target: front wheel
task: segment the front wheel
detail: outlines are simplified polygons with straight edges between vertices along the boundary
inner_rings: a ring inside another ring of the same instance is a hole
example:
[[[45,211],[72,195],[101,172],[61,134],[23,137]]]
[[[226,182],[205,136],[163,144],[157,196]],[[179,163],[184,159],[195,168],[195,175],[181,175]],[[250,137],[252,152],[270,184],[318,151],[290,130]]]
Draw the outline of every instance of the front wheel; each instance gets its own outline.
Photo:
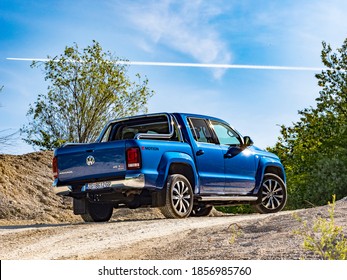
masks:
[[[262,214],[270,213],[274,213],[278,212],[283,209],[286,203],[287,197],[287,192],[285,184],[281,178],[277,175],[268,173],[264,175],[262,185],[260,190],[261,194],[261,202],[257,205],[254,206],[256,211]]]
[[[81,214],[82,219],[86,222],[104,222],[109,221],[112,215],[113,211],[113,204],[109,203],[97,203],[90,201],[86,198],[85,205],[86,209],[86,213],[85,214]]]
[[[168,176],[166,189],[165,200],[165,206],[161,207],[160,209],[163,215],[168,218],[185,218],[189,216],[192,210],[193,206],[193,193],[192,188],[190,183],[185,176],[178,174]]]

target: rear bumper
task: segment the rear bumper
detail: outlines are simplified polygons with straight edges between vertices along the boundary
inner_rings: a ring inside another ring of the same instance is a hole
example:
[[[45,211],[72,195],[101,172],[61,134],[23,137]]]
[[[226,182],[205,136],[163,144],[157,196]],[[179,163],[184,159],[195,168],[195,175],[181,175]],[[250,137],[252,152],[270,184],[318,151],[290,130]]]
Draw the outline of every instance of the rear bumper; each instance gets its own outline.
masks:
[[[141,189],[145,187],[145,178],[144,174],[140,173],[141,174],[134,174],[126,176],[124,180],[119,180],[111,181],[111,188],[120,189]],[[72,186],[69,185],[57,186],[57,180],[55,180],[52,185],[54,193],[58,195],[65,196],[69,196],[72,192]],[[85,185],[82,189],[82,191],[85,191]]]

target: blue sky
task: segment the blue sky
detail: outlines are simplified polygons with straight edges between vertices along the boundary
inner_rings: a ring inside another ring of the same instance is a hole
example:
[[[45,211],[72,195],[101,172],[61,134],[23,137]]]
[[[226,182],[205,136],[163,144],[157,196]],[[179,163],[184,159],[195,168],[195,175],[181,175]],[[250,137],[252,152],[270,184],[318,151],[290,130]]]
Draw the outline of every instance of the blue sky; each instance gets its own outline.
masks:
[[[75,42],[82,48],[91,44],[93,39],[99,42],[105,51],[109,50],[117,56],[134,61],[235,64],[322,67],[320,56],[322,40],[330,43],[334,49],[338,48],[346,37],[347,25],[346,17],[347,1],[332,0],[328,1],[246,1],[219,0],[163,1],[131,1],[125,0],[85,1],[34,1],[0,0],[0,83],[4,88],[0,95],[0,131],[6,129],[13,133],[27,122],[26,114],[29,104],[35,102],[37,95],[46,92],[47,85],[43,78],[42,69],[30,69],[30,62],[5,60],[9,57],[44,58],[61,54],[66,46],[70,46]],[[213,115],[226,120],[244,135],[250,135],[257,146],[262,148],[273,145],[279,135],[279,124],[290,124],[298,119],[297,111],[314,104],[319,91],[313,71],[283,71],[269,70],[186,68],[145,66],[130,66],[130,74],[139,73],[149,79],[149,86],[157,93],[149,100],[148,112],[181,111]],[[6,148],[5,153],[21,154],[34,150],[18,139],[13,146]]]

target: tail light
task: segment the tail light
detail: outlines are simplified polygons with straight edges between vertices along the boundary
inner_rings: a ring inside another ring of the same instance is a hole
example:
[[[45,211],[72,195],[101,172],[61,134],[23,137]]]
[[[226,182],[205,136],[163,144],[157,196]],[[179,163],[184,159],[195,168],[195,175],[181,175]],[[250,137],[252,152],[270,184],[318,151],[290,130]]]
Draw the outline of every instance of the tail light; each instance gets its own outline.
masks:
[[[52,166],[54,179],[58,178],[58,161],[56,157],[54,157],[52,161]]]
[[[130,170],[139,169],[141,168],[141,156],[140,149],[138,148],[130,148],[126,150],[127,168],[128,169]]]

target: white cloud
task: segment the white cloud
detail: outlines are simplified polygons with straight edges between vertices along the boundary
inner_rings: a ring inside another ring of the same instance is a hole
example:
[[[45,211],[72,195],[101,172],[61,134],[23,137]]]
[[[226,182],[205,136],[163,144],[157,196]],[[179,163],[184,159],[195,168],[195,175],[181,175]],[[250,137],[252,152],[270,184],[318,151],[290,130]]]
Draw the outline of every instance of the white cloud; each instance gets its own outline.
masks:
[[[232,56],[226,44],[221,38],[217,28],[212,21],[223,12],[219,5],[214,2],[201,1],[197,0],[193,1],[175,1],[167,0],[165,1],[147,1],[126,7],[129,18],[132,23],[138,29],[145,33],[153,44],[160,44],[173,50],[189,56],[198,62],[205,63],[230,63]],[[213,70],[215,78],[220,78],[225,70]],[[148,51],[148,45],[146,47]]]

